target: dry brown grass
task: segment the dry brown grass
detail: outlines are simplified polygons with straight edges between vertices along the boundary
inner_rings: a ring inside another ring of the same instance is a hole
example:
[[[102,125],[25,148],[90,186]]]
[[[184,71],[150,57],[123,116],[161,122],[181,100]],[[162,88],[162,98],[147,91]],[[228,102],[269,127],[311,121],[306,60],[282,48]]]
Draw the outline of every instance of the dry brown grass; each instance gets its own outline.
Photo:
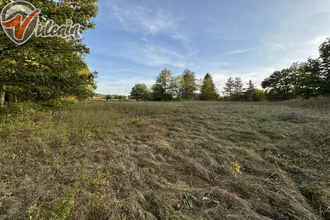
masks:
[[[48,110],[36,111],[31,108],[24,109],[8,116],[9,112],[3,112],[1,116],[0,133],[0,219],[215,219],[328,219],[330,215],[330,176],[329,172],[330,120],[329,111],[321,105],[309,106],[301,102],[271,103],[182,102],[177,103],[125,102],[87,102],[78,104],[71,109],[52,111]],[[235,163],[239,164],[241,174],[233,172]]]

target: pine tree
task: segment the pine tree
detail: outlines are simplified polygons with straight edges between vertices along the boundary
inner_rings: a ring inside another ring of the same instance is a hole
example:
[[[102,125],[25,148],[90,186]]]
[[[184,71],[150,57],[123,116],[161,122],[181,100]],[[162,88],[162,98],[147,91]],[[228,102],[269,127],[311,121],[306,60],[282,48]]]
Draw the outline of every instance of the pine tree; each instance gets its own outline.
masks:
[[[207,73],[204,78],[201,90],[201,100],[217,100],[218,94],[216,93],[216,89],[212,78],[210,74],[208,73]]]
[[[232,100],[237,101],[242,101],[243,97],[242,98],[243,85],[242,81],[240,77],[236,77],[235,79],[233,89],[234,87],[234,93],[232,97]]]
[[[227,79],[226,86],[224,87],[224,91],[223,93],[231,98],[232,98],[232,97],[234,93],[234,79],[233,81],[232,77],[231,77]]]
[[[240,95],[242,92],[242,88],[243,86],[242,81],[240,77],[236,77],[234,83],[234,92],[236,95]]]
[[[246,101],[253,101],[252,96],[252,94],[255,89],[255,87],[252,81],[253,80],[249,80],[248,85],[247,83],[248,87],[248,89],[247,87],[245,94],[246,92],[245,96],[246,94]]]

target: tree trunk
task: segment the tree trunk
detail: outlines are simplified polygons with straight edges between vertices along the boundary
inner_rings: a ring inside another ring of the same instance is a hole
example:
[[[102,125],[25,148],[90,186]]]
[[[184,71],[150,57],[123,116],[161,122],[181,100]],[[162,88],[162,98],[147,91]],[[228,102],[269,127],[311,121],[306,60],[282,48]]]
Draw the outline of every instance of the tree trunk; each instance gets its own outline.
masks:
[[[2,110],[4,104],[5,98],[5,94],[6,94],[5,90],[5,86],[2,86],[2,89],[0,86],[0,105]]]

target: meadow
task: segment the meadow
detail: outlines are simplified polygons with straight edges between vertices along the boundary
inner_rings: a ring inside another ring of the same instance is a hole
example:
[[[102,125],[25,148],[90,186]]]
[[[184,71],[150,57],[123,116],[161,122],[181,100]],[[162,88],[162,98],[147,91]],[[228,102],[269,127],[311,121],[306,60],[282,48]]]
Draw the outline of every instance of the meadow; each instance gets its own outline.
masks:
[[[330,98],[319,98],[303,101],[249,103],[233,102],[145,102],[87,101],[61,109],[42,109],[32,104],[25,103],[6,108],[0,112],[0,219],[191,219],[330,219]]]

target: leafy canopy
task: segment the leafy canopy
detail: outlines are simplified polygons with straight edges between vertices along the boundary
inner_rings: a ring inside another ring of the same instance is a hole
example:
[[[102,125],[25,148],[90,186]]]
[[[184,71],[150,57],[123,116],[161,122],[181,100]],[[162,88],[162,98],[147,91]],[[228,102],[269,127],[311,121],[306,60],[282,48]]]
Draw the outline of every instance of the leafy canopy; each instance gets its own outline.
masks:
[[[130,94],[132,99],[142,100],[146,100],[148,99],[149,91],[146,85],[144,84],[136,84],[132,89]]]
[[[85,55],[89,53],[87,46],[80,39],[44,38],[38,38],[33,36],[25,44],[18,46],[11,41],[6,35],[2,29],[0,29],[0,89],[11,88],[13,93],[20,99],[47,100],[70,96],[75,96],[79,98],[85,98],[92,95],[92,90],[96,88],[94,80],[97,73],[90,72],[87,65],[83,59]],[[41,9],[40,20],[41,23],[47,20],[54,20],[55,23],[60,25],[65,23],[67,19],[71,19],[74,24],[81,24],[81,32],[90,29],[95,28],[95,24],[92,20],[98,13],[97,0],[62,0],[58,1],[48,0],[26,0],[32,3],[35,7]],[[0,3],[0,10],[11,1],[5,0]]]

